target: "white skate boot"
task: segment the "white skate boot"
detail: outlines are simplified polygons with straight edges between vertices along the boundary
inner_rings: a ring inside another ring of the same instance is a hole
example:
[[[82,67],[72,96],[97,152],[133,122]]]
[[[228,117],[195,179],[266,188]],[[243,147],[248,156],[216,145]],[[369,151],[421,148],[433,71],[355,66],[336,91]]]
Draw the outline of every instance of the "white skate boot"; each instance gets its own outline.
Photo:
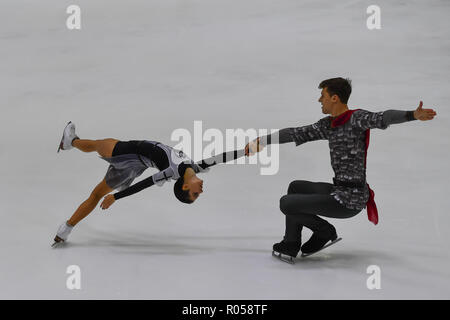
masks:
[[[79,139],[79,138],[75,133],[75,124],[73,124],[70,120],[64,129],[62,138],[57,152],[58,152],[62,149],[63,150],[69,150],[73,148],[72,143],[73,140],[77,138]]]
[[[67,222],[63,222],[65,223],[61,224],[54,239],[54,243],[53,243],[52,247],[56,247],[57,245],[66,241],[69,235],[73,228],[73,226],[70,226]]]

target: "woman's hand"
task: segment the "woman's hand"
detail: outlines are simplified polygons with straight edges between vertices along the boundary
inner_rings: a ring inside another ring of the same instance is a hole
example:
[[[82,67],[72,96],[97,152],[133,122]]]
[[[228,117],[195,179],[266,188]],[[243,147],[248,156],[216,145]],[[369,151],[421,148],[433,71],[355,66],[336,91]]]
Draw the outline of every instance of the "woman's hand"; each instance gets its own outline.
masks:
[[[103,209],[108,209],[115,201],[114,195],[110,194],[110,195],[105,196],[103,201],[100,206]]]

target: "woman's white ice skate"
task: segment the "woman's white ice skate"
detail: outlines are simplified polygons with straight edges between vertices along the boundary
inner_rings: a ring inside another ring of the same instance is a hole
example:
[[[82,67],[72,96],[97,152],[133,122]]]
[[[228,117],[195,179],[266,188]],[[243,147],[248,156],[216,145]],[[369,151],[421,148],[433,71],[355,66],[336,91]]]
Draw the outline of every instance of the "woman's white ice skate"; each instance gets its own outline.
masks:
[[[57,152],[58,152],[62,149],[63,150],[69,150],[73,148],[72,143],[72,142],[75,138],[79,138],[75,133],[75,124],[70,121],[69,121],[65,128],[63,132],[63,135]]]
[[[54,239],[54,243],[53,243],[52,247],[56,247],[66,241],[69,235],[73,228],[73,226],[71,226],[65,222],[62,224],[61,224]]]

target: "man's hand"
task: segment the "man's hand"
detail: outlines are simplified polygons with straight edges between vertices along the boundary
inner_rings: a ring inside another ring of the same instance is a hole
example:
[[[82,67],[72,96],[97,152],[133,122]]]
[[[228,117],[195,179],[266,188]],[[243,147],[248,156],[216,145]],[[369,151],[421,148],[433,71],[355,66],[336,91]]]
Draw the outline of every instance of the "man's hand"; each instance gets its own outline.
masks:
[[[423,103],[421,100],[420,103],[418,107],[414,112],[414,118],[418,120],[426,121],[427,120],[431,120],[436,116],[436,112],[432,109],[422,109]]]
[[[103,201],[100,206],[103,209],[108,209],[115,201],[115,199],[113,195],[111,194],[106,196],[105,196]]]
[[[246,145],[245,150],[245,154],[247,157],[255,154],[258,152],[259,152],[264,148],[264,144],[260,144],[260,140],[261,139],[257,138]]]

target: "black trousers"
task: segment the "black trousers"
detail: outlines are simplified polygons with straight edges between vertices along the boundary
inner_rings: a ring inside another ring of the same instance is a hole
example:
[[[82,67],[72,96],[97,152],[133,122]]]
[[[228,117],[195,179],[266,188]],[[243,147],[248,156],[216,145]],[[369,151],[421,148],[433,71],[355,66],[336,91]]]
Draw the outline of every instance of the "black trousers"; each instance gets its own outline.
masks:
[[[280,209],[285,216],[286,222],[286,226],[284,239],[287,241],[301,241],[301,233],[303,226],[308,228],[325,236],[334,231],[332,225],[325,220],[319,217],[320,216],[335,218],[349,218],[354,216],[363,210],[357,210],[349,209],[342,205],[330,195],[333,184],[321,182],[313,182],[301,180],[297,180],[290,183],[287,194],[280,198]]]

